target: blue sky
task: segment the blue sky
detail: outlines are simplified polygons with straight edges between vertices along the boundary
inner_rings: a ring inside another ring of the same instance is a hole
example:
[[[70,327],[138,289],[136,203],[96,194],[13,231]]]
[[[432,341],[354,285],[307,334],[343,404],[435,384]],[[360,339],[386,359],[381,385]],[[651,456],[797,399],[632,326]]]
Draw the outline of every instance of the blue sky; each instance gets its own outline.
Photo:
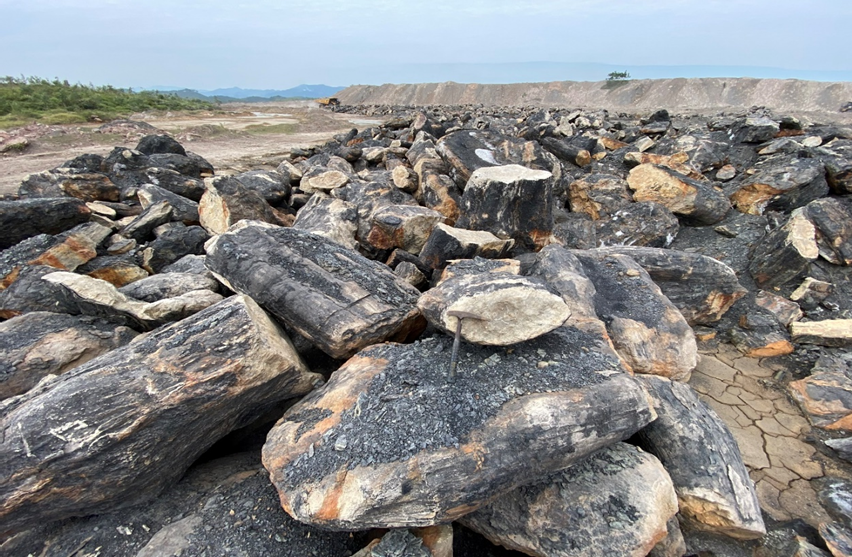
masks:
[[[753,72],[753,67],[782,68],[781,77],[815,76],[794,70],[820,71],[832,78],[852,80],[852,46],[848,37],[852,19],[852,3],[848,0],[536,0],[397,1],[315,0],[302,2],[259,0],[249,2],[210,0],[0,0],[0,75],[31,75],[87,83],[140,87],[170,85],[204,89],[227,87],[282,89],[305,83],[330,84],[436,81],[525,81],[540,75],[545,79],[604,79],[605,70],[553,65],[539,73],[526,74],[501,65],[533,62],[606,64],[630,69],[634,77],[658,77],[652,71],[642,76],[644,66],[715,66],[720,73]]]

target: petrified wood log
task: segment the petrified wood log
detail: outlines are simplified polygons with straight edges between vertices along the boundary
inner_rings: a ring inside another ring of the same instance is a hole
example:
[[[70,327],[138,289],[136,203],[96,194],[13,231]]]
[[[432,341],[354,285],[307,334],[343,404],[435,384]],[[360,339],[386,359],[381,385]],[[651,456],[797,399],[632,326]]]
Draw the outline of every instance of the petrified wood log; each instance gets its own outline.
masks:
[[[209,235],[205,229],[200,226],[193,226],[185,227],[177,225],[158,235],[156,239],[150,242],[141,253],[141,259],[142,267],[149,273],[158,273],[165,267],[187,255],[199,255],[204,253],[204,244],[209,239]]]
[[[205,179],[205,191],[200,200],[198,210],[201,225],[212,235],[225,233],[230,226],[241,220],[255,220],[277,224],[278,221],[271,207],[260,194],[246,187],[234,177],[215,177]]]
[[[435,226],[420,253],[420,260],[431,269],[442,269],[450,260],[459,259],[469,259],[477,256],[487,258],[500,258],[505,256],[514,244],[514,240],[508,239],[501,239],[489,232],[483,231],[471,231],[439,223]]]
[[[13,201],[0,201],[0,249],[5,249],[16,244],[22,240],[40,234],[57,234],[89,220],[91,212],[83,201],[72,198],[38,198]]]
[[[819,255],[819,249],[816,239],[816,229],[802,209],[795,209],[785,224],[768,234],[756,247],[748,267],[749,272],[759,286],[765,288],[780,286],[799,278],[806,272],[809,263],[815,260]]]
[[[551,245],[544,248],[534,256],[531,264],[521,269],[524,275],[538,278],[545,281],[550,287],[559,293],[571,312],[568,323],[576,323],[578,319],[598,319],[595,309],[594,302],[596,291],[594,284],[586,275],[580,260],[568,250],[558,245]]]
[[[135,254],[131,253],[133,252],[115,256],[99,256],[77,269],[78,273],[86,274],[88,276],[109,282],[115,286],[120,287],[146,277],[150,274],[138,265]]]
[[[251,220],[237,225],[208,245],[206,263],[209,269],[233,290],[249,295],[284,323],[312,341],[318,347],[333,357],[340,358],[349,356],[365,346],[387,340],[403,340],[411,334],[420,334],[425,323],[415,305],[420,292],[394,275],[386,266],[368,259],[325,238],[303,231],[266,225]]]
[[[788,390],[804,411],[812,424],[818,427],[830,430],[852,430],[852,404],[849,399],[852,392],[852,380],[847,375],[847,369],[838,369],[829,371],[818,371],[801,380],[791,382],[788,386]]]
[[[176,154],[186,156],[187,154],[186,150],[178,141],[171,137],[166,135],[149,134],[141,138],[136,147],[136,150],[146,155],[161,154]]]
[[[489,500],[521,485],[538,481],[598,449],[625,438],[654,418],[645,393],[598,336],[562,327],[554,332],[506,350],[463,344],[457,376],[451,381],[448,374],[451,339],[442,335],[408,345],[382,345],[370,347],[345,363],[324,388],[294,406],[269,433],[262,458],[280,495],[283,508],[298,520],[332,529],[359,530],[374,527],[408,527],[450,522],[480,507]]]
[[[748,357],[758,358],[771,357],[789,354],[794,351],[794,347],[790,341],[790,337],[786,329],[771,312],[757,306],[740,316],[736,326],[730,330],[731,343],[741,352]]]
[[[145,302],[152,302],[181,295],[196,290],[208,290],[214,292],[219,290],[219,283],[210,275],[203,275],[175,272],[166,272],[141,279],[118,289],[120,293]]]
[[[169,298],[150,303],[140,302],[121,293],[109,282],[83,275],[66,272],[55,272],[43,277],[43,281],[59,287],[55,296],[63,306],[74,308],[70,313],[99,317],[143,331],[150,330],[168,322],[179,320],[198,312],[220,301],[223,297],[216,293],[205,290],[192,291],[173,298]]]
[[[289,201],[292,192],[292,188],[289,181],[290,180],[289,173],[282,174],[277,171],[253,170],[235,175],[235,178],[248,188],[260,193],[267,202],[274,207],[279,206],[286,205]]]
[[[540,141],[543,147],[560,159],[570,163],[579,167],[583,167],[592,163],[592,157],[590,152],[586,149],[565,139],[558,139],[551,137],[545,137]]]
[[[637,262],[626,256],[614,254],[610,255],[594,251],[573,251],[574,255],[580,260],[587,276],[594,283],[596,290],[594,300],[597,315],[605,324],[616,349],[634,372],[654,374],[685,381],[697,364],[697,346],[694,333],[678,309],[661,291],[648,274]]]
[[[341,188],[336,189],[331,192],[332,197],[346,201],[352,204],[357,208],[358,218],[358,230],[357,239],[366,244],[366,239],[371,229],[372,215],[381,208],[393,205],[406,205],[417,206],[418,204],[414,197],[396,188],[390,181],[389,173],[382,173],[377,176],[372,176],[377,180],[369,181],[354,181]]]
[[[473,172],[464,189],[461,201],[461,214],[457,222],[458,227],[473,230],[483,230],[491,232],[500,238],[511,238],[528,249],[536,251],[548,243],[553,229],[553,176],[550,172],[530,169],[519,165],[480,168]]]
[[[31,312],[0,323],[0,399],[21,394],[32,388],[44,377],[50,374],[61,374],[131,340],[137,334],[130,329],[97,319],[46,312]]]
[[[596,243],[594,247],[615,246],[642,246],[658,248],[668,247],[676,238],[680,229],[678,218],[665,206],[655,202],[634,202],[618,210],[611,215],[601,216],[600,220],[594,221]]]
[[[657,458],[630,445],[617,443],[596,453],[541,483],[522,487],[498,498],[484,507],[459,519],[463,525],[483,535],[494,543],[530,555],[545,555],[549,557],[583,557],[591,555],[617,555],[627,557],[645,557],[657,543],[667,535],[667,522],[678,512],[678,503],[672,481]]]
[[[104,512],[156,497],[164,488],[177,481],[193,461],[222,436],[241,425],[271,403],[304,394],[321,382],[321,377],[308,371],[283,333],[253,301],[239,295],[214,306],[192,318],[157,331],[91,361],[2,404],[0,462],[0,536],[44,521]]]
[[[472,259],[467,259],[451,260],[448,265],[441,274],[439,283],[455,276],[474,275],[490,272],[495,272],[508,273],[514,275],[520,275],[521,263],[518,259],[498,259],[494,260],[475,257]]]
[[[61,168],[29,175],[22,183],[18,190],[18,195],[22,198],[49,197],[61,197],[68,196],[87,201],[118,201],[120,193],[119,187],[115,184],[104,174],[69,168]]]
[[[700,401],[690,386],[656,377],[644,376],[638,377],[650,392],[658,419],[642,430],[638,436],[645,448],[660,459],[673,480],[679,503],[681,516],[697,528],[720,533],[739,539],[755,539],[763,536],[766,532],[754,487],[732,434],[715,412]]]
[[[423,294],[418,301],[418,307],[431,324],[449,334],[454,335],[461,319],[461,338],[476,344],[506,346],[538,337],[562,325],[570,315],[570,310],[561,297],[553,293],[541,281],[504,272],[487,272],[480,274],[456,276],[448,279]],[[461,314],[470,314],[465,319]]]
[[[323,166],[317,166],[307,170],[303,175],[300,181],[299,187],[304,193],[327,192],[345,185],[349,182],[350,178],[347,174],[338,170],[331,170]]]
[[[26,313],[36,311],[44,311],[74,314],[78,313],[75,304],[60,298],[61,291],[59,286],[42,280],[43,276],[57,272],[55,268],[42,265],[28,265],[23,267],[16,274],[14,283],[0,292],[0,318],[7,319]]]
[[[723,193],[713,188],[712,184],[694,180],[663,166],[648,164],[642,164],[631,170],[627,179],[629,186],[634,192],[633,196],[635,201],[652,201],[662,204],[674,213],[695,224],[708,225],[721,221],[731,207],[730,203]]]
[[[811,344],[834,347],[841,347],[852,346],[852,319],[834,319],[808,322],[796,322],[791,324],[790,328],[792,336],[794,342],[806,344]]]
[[[666,249],[643,247],[611,247],[598,250],[602,253],[615,253],[629,256],[645,269],[664,294],[680,311],[690,325],[707,325],[718,321],[736,301],[743,297],[748,292],[740,284],[735,273],[731,268],[715,259],[698,254]]]

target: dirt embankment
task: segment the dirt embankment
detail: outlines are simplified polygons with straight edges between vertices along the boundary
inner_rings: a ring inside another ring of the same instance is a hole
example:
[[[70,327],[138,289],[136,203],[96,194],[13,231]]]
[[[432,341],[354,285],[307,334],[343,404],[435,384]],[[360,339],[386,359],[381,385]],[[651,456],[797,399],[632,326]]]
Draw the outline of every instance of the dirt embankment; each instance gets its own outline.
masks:
[[[774,110],[804,112],[831,112],[837,114],[841,105],[852,100],[852,82],[834,83],[794,80],[738,78],[679,78],[655,80],[633,80],[621,82],[563,82],[507,84],[463,84],[451,82],[442,83],[386,85],[376,86],[356,85],[339,92],[336,96],[345,104],[454,105],[478,104],[500,106],[521,106],[568,107],[634,111],[644,111],[662,108],[677,111],[718,111],[756,106],[765,106]]]

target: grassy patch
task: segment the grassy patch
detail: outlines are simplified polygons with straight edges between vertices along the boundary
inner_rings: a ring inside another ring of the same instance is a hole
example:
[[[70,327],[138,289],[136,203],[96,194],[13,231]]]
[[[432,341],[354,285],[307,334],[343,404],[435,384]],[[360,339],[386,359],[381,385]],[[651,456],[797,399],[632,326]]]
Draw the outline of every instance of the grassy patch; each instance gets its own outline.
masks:
[[[151,92],[136,92],[107,86],[97,87],[90,85],[73,84],[56,79],[52,81],[34,77],[13,78],[8,76],[0,79],[0,126],[7,127],[23,125],[36,121],[48,124],[82,123],[96,119],[106,121],[138,112],[153,110],[165,111],[188,110],[209,110],[216,107],[207,101],[181,98],[173,95]]]
[[[282,123],[284,124],[258,124],[246,126],[245,131],[251,134],[293,134],[298,132],[298,125],[296,124]]]

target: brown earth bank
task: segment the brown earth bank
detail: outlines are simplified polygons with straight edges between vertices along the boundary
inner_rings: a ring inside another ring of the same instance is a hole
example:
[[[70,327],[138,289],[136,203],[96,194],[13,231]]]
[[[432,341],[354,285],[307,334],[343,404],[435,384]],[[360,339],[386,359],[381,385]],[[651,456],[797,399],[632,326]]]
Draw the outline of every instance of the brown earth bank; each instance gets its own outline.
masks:
[[[794,80],[739,78],[677,78],[672,79],[587,82],[560,81],[544,83],[490,84],[465,84],[452,82],[412,84],[354,85],[338,93],[337,97],[345,104],[446,105],[480,104],[488,106],[524,106],[565,107],[644,111],[664,108],[670,111],[697,111],[712,112],[721,110],[762,106],[775,110],[802,112],[837,112],[841,106],[852,99],[852,83],[842,82],[835,83]]]
[[[0,130],[0,144],[9,139],[26,139],[28,145],[24,149],[0,154],[0,195],[14,193],[22,181],[30,174],[53,168],[76,156],[88,153],[105,155],[115,146],[135,147],[141,137],[146,134],[168,132],[190,150],[202,156],[213,164],[219,174],[234,173],[270,165],[273,169],[293,147],[306,147],[323,143],[335,133],[356,127],[361,128],[381,123],[381,119],[348,114],[338,114],[320,108],[312,101],[226,104],[216,111],[185,113],[142,113],[130,115],[129,120],[150,124],[154,129],[141,129],[116,123],[77,125],[49,125],[35,124],[11,130]]]

